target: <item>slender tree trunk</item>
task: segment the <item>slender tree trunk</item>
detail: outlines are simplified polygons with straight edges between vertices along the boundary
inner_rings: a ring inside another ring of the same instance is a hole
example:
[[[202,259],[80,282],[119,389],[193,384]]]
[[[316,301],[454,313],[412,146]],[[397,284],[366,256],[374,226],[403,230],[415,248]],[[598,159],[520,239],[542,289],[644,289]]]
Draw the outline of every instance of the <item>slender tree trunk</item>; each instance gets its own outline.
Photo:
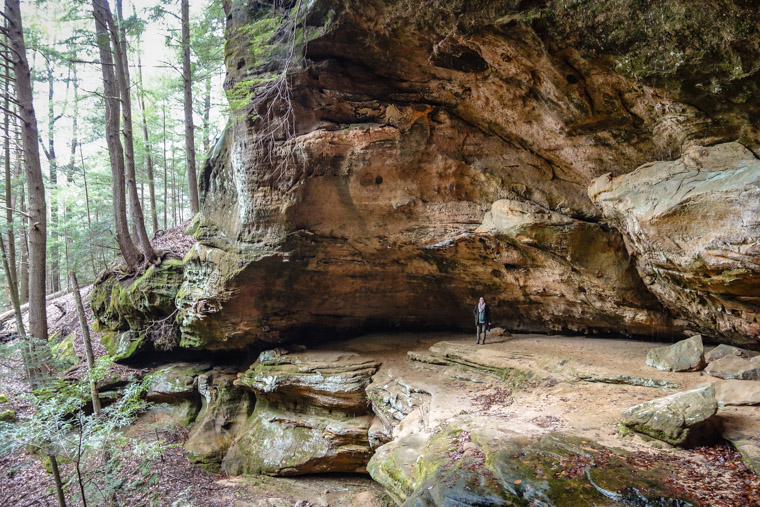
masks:
[[[39,152],[39,138],[34,108],[29,66],[26,54],[20,10],[18,0],[6,0],[5,15],[8,21],[8,41],[10,46],[15,76],[18,109],[22,122],[21,127],[25,169],[28,188],[28,213],[30,217],[29,238],[29,258],[30,262],[29,287],[29,330],[32,337],[38,340],[47,341],[47,319],[45,293],[46,232],[47,234],[45,191],[41,168]]]
[[[174,153],[172,153],[172,167],[171,171],[172,177],[172,197],[173,219],[173,227],[177,225],[177,202],[178,200],[176,184],[176,175],[175,160]]]
[[[205,90],[203,116],[204,127],[203,138],[203,146],[204,152],[207,157],[210,149],[210,120],[211,98],[211,73],[209,73],[205,80]]]
[[[117,9],[121,27],[118,31],[109,9],[105,10],[105,17],[112,41],[115,60],[115,68],[116,82],[122,102],[122,110],[123,126],[122,131],[124,138],[124,161],[127,189],[132,209],[134,223],[139,241],[142,247],[146,262],[154,262],[156,255],[150,243],[150,239],[146,231],[142,209],[137,190],[135,168],[130,86],[126,45],[126,34],[123,21],[121,0],[116,0]]]
[[[162,107],[163,119],[163,148],[164,182],[163,195],[164,215],[163,219],[164,230],[167,230],[168,201],[167,200],[168,195],[167,190],[168,175],[167,170],[168,165],[167,154],[167,144],[166,137],[167,139],[166,122],[166,103],[164,102]]]
[[[185,140],[186,166],[189,190],[190,207],[193,215],[199,212],[199,201],[196,169],[194,135],[192,96],[192,77],[190,59],[190,35],[189,12],[189,0],[181,0],[182,38],[183,76],[184,100]]]
[[[50,204],[50,228],[54,236],[59,235],[59,210],[57,192],[57,158],[54,139],[55,135],[54,90],[54,77],[53,70],[48,60],[46,60],[46,64],[48,76],[48,147],[45,152],[49,165],[51,193]],[[57,238],[51,242],[50,249],[50,272],[49,281],[51,294],[60,290],[60,250]]]
[[[92,245],[93,238],[92,229],[92,225],[88,187],[86,170],[81,145],[79,147],[82,169],[83,181],[85,196],[85,200],[87,217],[88,231],[88,242]],[[89,250],[91,264],[93,275],[97,274],[97,269],[95,263],[95,248],[93,245]]]
[[[65,507],[67,506],[63,489],[63,485],[58,465],[56,456],[53,454],[49,454],[48,457],[51,464],[51,468],[54,479],[59,506],[60,507]]]
[[[18,287],[18,274],[16,268],[16,247],[15,242],[13,209],[16,207],[15,198],[12,191],[13,185],[13,180],[11,171],[10,128],[10,121],[11,115],[7,112],[4,114],[3,126],[5,135],[4,142],[4,163],[6,215],[7,227],[6,235],[7,237],[7,260],[9,267],[8,274],[9,286],[11,282],[16,287]],[[12,107],[9,99],[10,91],[10,84],[9,79],[4,79],[4,93],[5,95],[4,106],[6,110],[10,111]],[[5,68],[6,75],[10,75],[10,65],[6,63]]]
[[[107,142],[112,173],[114,220],[117,242],[128,269],[133,271],[139,262],[140,254],[130,237],[126,211],[124,161],[123,149],[119,133],[119,121],[120,109],[119,92],[116,82],[107,21],[110,12],[106,0],[92,0],[101,65],[104,85],[106,138]]]
[[[83,338],[83,342],[85,350],[88,369],[92,370],[94,366],[94,357],[89,330],[84,307],[81,297],[78,282],[75,271],[69,271],[69,278],[72,292],[74,296],[78,317]],[[99,414],[101,407],[96,382],[92,381],[90,385],[91,389],[91,394],[94,413]]]
[[[141,110],[142,120],[143,139],[145,147],[146,163],[151,215],[152,230],[154,235],[158,230],[158,222],[156,206],[155,186],[154,179],[154,167],[148,131],[146,113],[140,52],[139,45],[139,37],[138,39],[138,58],[139,102]]]

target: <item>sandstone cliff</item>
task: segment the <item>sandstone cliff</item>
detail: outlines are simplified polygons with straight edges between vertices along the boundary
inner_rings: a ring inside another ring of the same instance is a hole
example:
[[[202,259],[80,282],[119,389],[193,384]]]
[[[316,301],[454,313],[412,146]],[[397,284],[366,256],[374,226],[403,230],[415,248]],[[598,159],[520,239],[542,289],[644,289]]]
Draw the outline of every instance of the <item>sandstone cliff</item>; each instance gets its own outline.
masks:
[[[277,74],[282,46],[264,54],[253,45],[257,23],[269,8],[266,3],[235,1],[228,3],[227,84],[231,97],[241,103],[201,174],[202,210],[194,229],[199,242],[185,262],[184,283],[177,297],[183,347],[225,349],[276,342],[288,337],[376,328],[463,328],[469,326],[470,307],[481,293],[490,301],[499,324],[514,330],[606,332],[633,334],[677,333],[684,327],[745,342],[703,318],[696,324],[655,286],[642,280],[618,230],[609,226],[586,194],[591,181],[602,174],[623,175],[652,160],[678,158],[685,146],[738,140],[752,150],[756,145],[758,40],[757,13],[740,3],[708,2],[705,6],[676,1],[638,7],[629,2],[592,2],[582,7],[559,2],[351,2],[327,0],[295,5],[289,16],[300,36],[288,64],[285,91],[265,100],[252,100],[262,80]]]

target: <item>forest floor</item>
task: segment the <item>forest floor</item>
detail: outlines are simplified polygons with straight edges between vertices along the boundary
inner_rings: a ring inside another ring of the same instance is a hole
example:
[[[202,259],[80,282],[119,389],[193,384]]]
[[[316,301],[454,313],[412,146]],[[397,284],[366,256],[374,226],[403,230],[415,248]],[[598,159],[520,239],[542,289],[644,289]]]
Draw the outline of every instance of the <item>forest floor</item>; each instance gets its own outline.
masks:
[[[660,343],[614,338],[594,338],[524,334],[512,336],[490,336],[487,345],[476,346],[472,335],[439,333],[388,333],[364,336],[346,341],[321,344],[319,348],[338,349],[374,358],[383,363],[378,374],[386,374],[418,384],[435,392],[427,421],[431,426],[458,414],[490,415],[502,418],[506,427],[529,436],[539,436],[554,431],[584,438],[606,447],[629,451],[631,465],[642,468],[665,463],[671,471],[667,484],[699,505],[735,506],[760,505],[760,479],[741,461],[741,455],[725,442],[688,450],[675,448],[631,434],[623,435],[617,425],[622,411],[634,405],[673,393],[662,389],[571,380],[577,373],[618,374],[650,378],[681,384],[679,390],[691,389],[712,380],[701,372],[672,373],[655,370],[644,365],[647,351]],[[212,506],[231,505],[304,506],[343,505],[380,506],[391,504],[380,486],[364,475],[331,475],[290,478],[256,477],[232,477],[207,472],[190,463],[181,446],[189,431],[181,427],[156,432],[156,437],[179,445],[170,449],[146,471],[138,460],[122,463],[123,483],[132,485],[117,496],[119,505],[187,505]],[[426,353],[430,347],[441,341],[466,350],[476,357],[509,357],[527,371],[550,372],[550,381],[524,383],[518,388],[508,388],[503,383],[410,360],[408,352]],[[52,476],[45,471],[41,458],[20,452],[0,457],[0,505],[56,505]],[[725,407],[718,412],[725,425],[760,438],[759,407]],[[51,318],[55,329],[74,325],[72,297],[68,295],[51,302]],[[73,476],[73,464],[63,464],[64,478]],[[23,417],[30,408],[16,404],[13,408]],[[22,370],[19,364],[2,364],[0,368]]]

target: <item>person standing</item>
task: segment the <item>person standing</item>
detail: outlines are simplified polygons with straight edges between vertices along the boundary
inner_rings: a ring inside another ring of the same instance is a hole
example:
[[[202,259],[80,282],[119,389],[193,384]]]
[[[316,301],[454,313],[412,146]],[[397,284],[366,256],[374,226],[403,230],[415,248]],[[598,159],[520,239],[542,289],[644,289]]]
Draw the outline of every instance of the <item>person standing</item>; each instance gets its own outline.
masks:
[[[474,307],[473,314],[475,319],[477,340],[475,344],[481,344],[481,332],[482,334],[482,344],[485,344],[486,336],[487,331],[490,329],[491,319],[490,309],[487,303],[485,302],[484,297],[480,297],[478,304]]]

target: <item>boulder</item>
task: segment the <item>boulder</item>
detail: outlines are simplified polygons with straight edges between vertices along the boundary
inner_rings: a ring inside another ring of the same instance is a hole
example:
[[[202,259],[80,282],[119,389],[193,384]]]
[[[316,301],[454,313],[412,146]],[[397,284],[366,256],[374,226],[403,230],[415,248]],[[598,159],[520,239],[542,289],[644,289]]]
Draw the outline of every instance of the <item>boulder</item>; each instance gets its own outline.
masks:
[[[760,381],[742,380],[721,380],[712,382],[717,402],[720,407],[729,406],[752,405],[760,405]]]
[[[719,337],[727,343],[757,347],[760,323],[755,317],[758,311],[756,300],[760,260],[760,222],[752,218],[760,215],[760,160],[742,144],[731,142],[706,147],[690,146],[678,160],[646,163],[632,172],[615,177],[607,175],[595,179],[589,187],[589,196],[602,212],[606,220],[626,236],[626,246],[635,259],[638,271],[650,291],[675,315],[706,335]]]
[[[7,395],[3,393],[0,393],[0,404],[8,403],[9,401],[9,399]]]
[[[198,363],[172,363],[161,368],[151,379],[148,390],[146,394],[148,400],[160,403],[170,403],[182,399],[197,397],[198,393],[195,386],[195,381],[196,377],[210,368],[210,364]]]
[[[753,357],[753,354],[747,350],[737,347],[725,344],[720,344],[705,354],[705,361],[708,363],[730,356],[734,356],[748,359]]]
[[[326,472],[363,472],[372,453],[369,442],[369,429],[373,419],[365,391],[379,364],[356,354],[328,351],[309,351],[292,355],[278,350],[269,350],[261,353],[256,363],[233,383],[237,386],[250,390],[256,395],[256,404],[252,414],[242,426],[224,459],[223,468],[231,475],[246,473],[276,475],[295,475]]]
[[[652,349],[647,353],[646,365],[665,371],[696,371],[702,369],[705,364],[703,345],[701,335],[697,335],[690,338],[678,342],[670,346],[659,347]]]
[[[14,422],[16,419],[16,412],[11,409],[7,409],[5,410],[0,411],[0,422]]]
[[[735,356],[727,356],[710,363],[705,370],[708,375],[724,379],[755,380],[760,380],[760,356],[753,357],[752,359],[746,359]]]
[[[715,438],[716,422],[710,419],[716,414],[718,406],[715,396],[715,392],[712,387],[703,387],[697,389],[678,393],[633,406],[622,413],[622,423],[633,430],[673,445],[682,446],[692,445],[704,439]]]

